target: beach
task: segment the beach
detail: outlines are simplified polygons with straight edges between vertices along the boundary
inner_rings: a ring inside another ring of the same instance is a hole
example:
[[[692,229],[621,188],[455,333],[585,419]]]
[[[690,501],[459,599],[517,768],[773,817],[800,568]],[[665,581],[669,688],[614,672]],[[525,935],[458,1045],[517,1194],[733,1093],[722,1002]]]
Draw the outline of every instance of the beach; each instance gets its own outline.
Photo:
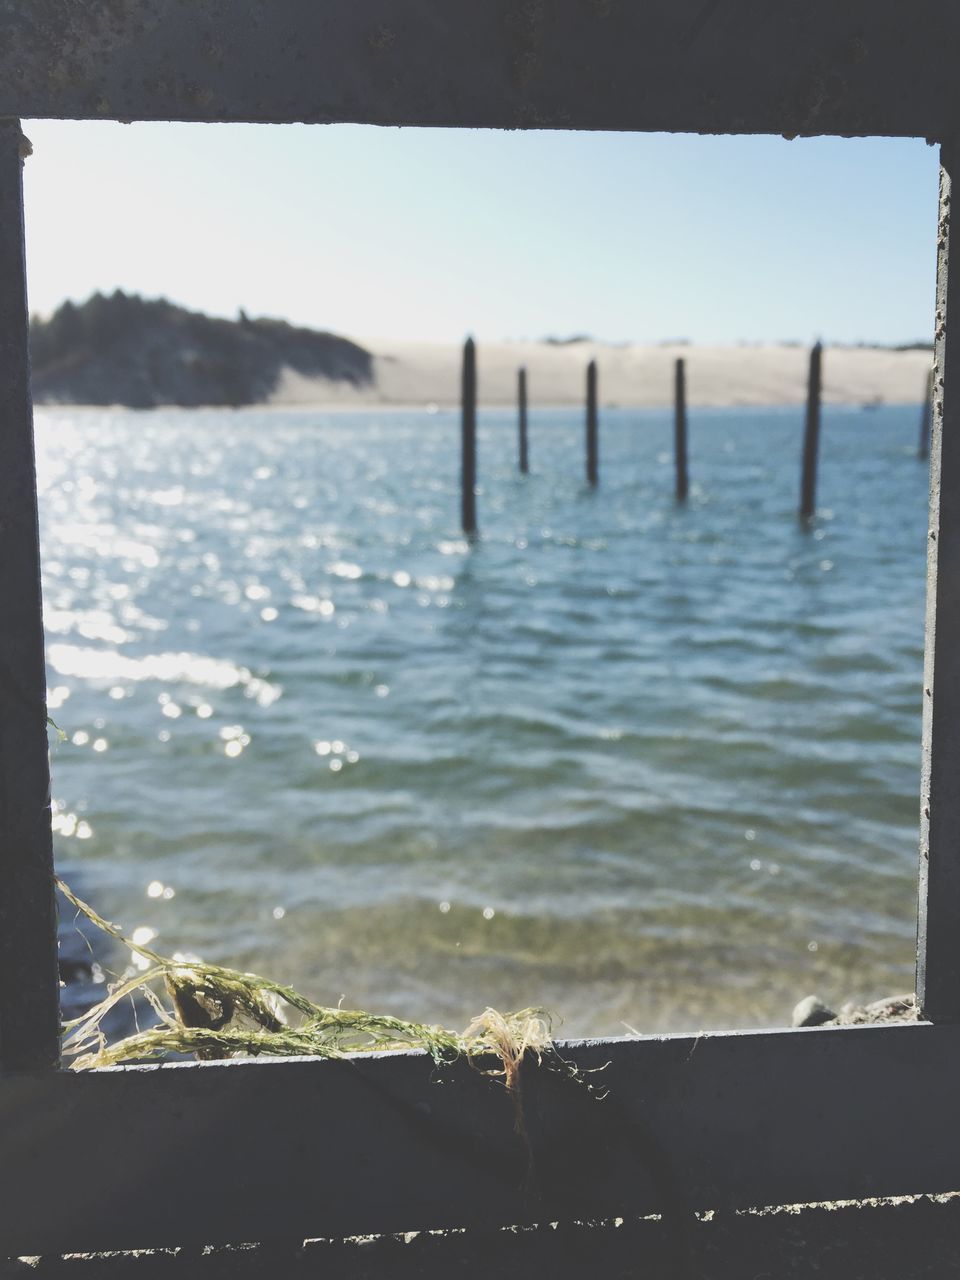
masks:
[[[672,402],[674,361],[682,357],[687,364],[688,402],[692,407],[783,406],[804,402],[809,348],[800,344],[695,345],[679,342],[652,345],[599,343],[590,340],[557,342],[540,341],[478,342],[479,400],[487,406],[508,406],[515,401],[517,368],[527,368],[531,404],[563,407],[582,403],[587,362],[597,360],[602,406],[663,408]],[[305,376],[285,368],[270,401],[275,405],[348,406],[352,405],[451,406],[459,401],[461,347],[454,343],[420,343],[358,338],[358,343],[373,354],[373,380],[366,387]],[[824,402],[837,405],[917,403],[922,398],[932,357],[930,350],[827,345],[824,354]]]

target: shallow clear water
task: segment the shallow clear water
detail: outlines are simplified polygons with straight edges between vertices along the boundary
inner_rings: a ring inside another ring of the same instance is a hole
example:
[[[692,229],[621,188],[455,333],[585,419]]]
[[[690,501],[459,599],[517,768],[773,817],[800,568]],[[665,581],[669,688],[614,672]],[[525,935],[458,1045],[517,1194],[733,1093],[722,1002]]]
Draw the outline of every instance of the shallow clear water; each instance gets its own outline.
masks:
[[[910,989],[913,951],[926,503],[926,468],[914,458],[917,410],[825,411],[818,519],[806,533],[796,521],[801,411],[697,411],[691,416],[691,502],[681,510],[671,501],[671,421],[665,412],[606,411],[601,422],[601,490],[582,487],[582,415],[561,410],[532,413],[530,477],[516,475],[513,415],[480,414],[481,543],[469,549],[458,534],[458,419],[453,413],[42,410],[37,419],[51,713],[70,738],[53,751],[57,863],[110,917],[158,932],[157,946],[268,972],[321,998],[461,1024],[484,1006],[546,1005],[563,1016],[565,1035],[784,1023],[795,1000],[814,990],[830,1001]]]

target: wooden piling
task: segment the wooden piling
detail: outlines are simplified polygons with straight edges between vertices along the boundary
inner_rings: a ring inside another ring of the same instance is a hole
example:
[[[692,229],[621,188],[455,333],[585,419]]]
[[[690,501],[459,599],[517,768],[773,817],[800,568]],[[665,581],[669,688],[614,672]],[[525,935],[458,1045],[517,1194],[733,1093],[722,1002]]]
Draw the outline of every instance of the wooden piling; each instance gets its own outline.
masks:
[[[527,380],[526,369],[521,367],[518,371],[518,420],[519,442],[519,469],[522,474],[527,474],[529,470],[528,457],[528,425]]]
[[[592,487],[598,486],[598,419],[597,396],[597,366],[595,360],[590,360],[587,369],[586,429],[586,476],[588,484]]]
[[[675,368],[675,470],[676,475],[675,488],[677,502],[686,501],[688,494],[687,416],[686,398],[685,362],[683,358],[677,358]]]
[[[932,420],[932,408],[934,371],[932,366],[927,375],[925,391],[925,396],[921,413],[918,452],[918,457],[922,460],[929,458],[931,418]]]
[[[810,353],[807,402],[802,464],[800,515],[802,519],[810,519],[814,514],[816,502],[817,464],[820,428],[822,375],[822,345],[817,341]]]
[[[477,534],[476,500],[476,355],[474,339],[468,338],[464,344],[462,370],[462,445],[461,490],[462,530],[471,538]]]

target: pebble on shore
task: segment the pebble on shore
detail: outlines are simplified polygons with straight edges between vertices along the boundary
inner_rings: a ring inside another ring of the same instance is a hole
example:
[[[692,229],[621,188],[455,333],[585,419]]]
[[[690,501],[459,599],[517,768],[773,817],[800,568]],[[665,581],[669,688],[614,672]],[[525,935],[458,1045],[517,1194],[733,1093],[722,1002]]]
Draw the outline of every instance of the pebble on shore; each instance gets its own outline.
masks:
[[[837,1016],[817,995],[810,995],[799,1002],[794,1008],[792,1016],[792,1024],[793,1028],[815,1026],[834,1021]]]

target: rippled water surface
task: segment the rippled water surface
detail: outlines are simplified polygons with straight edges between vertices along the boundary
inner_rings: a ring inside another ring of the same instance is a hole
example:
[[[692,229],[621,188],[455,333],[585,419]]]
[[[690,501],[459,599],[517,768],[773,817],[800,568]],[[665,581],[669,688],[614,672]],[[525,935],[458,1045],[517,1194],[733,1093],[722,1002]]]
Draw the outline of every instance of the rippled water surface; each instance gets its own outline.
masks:
[[[158,934],[156,946],[268,972],[321,998],[461,1024],[484,1006],[545,1005],[563,1015],[567,1035],[784,1023],[795,1000],[814,990],[830,1001],[910,988],[913,947],[927,475],[914,455],[916,410],[825,412],[819,518],[805,533],[796,521],[800,412],[698,411],[691,419],[692,501],[682,510],[671,502],[671,422],[665,413],[608,410],[602,422],[600,491],[582,487],[582,417],[565,410],[532,414],[530,477],[516,475],[514,419],[501,411],[480,415],[481,542],[469,549],[458,532],[458,418],[451,413],[40,411],[37,421],[51,712],[69,736],[53,753],[57,864],[110,916]]]

